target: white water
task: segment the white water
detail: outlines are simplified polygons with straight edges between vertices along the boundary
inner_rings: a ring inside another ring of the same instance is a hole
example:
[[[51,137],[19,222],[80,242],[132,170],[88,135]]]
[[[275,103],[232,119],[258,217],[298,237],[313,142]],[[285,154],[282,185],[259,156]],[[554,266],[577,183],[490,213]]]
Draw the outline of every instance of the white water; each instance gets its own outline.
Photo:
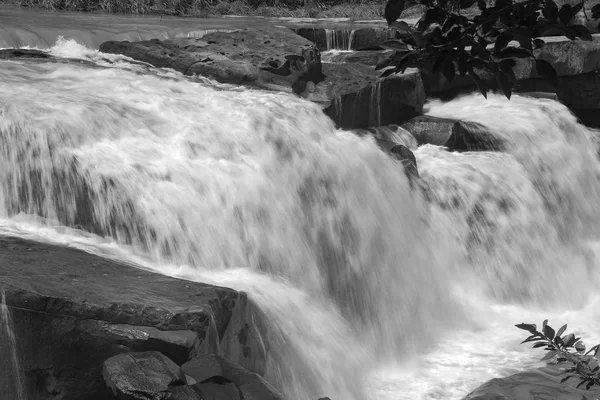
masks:
[[[58,56],[86,58],[102,67],[49,63],[0,62],[0,233],[78,247],[103,256],[134,262],[159,272],[246,290],[270,320],[268,341],[273,345],[266,377],[291,398],[304,400],[327,396],[335,399],[459,399],[487,379],[534,365],[539,354],[518,344],[523,337],[513,324],[548,319],[555,325],[567,322],[592,342],[598,339],[598,258],[600,167],[588,131],[564,107],[551,101],[515,97],[510,102],[493,94],[488,101],[475,94],[446,104],[430,103],[431,115],[459,117],[482,123],[514,143],[506,154],[478,153],[452,154],[431,146],[416,151],[425,193],[412,192],[399,164],[379,150],[373,139],[336,130],[315,104],[287,95],[239,89],[193,80],[83,48],[72,41],[59,41],[51,51]],[[81,227],[100,236],[67,227]]]

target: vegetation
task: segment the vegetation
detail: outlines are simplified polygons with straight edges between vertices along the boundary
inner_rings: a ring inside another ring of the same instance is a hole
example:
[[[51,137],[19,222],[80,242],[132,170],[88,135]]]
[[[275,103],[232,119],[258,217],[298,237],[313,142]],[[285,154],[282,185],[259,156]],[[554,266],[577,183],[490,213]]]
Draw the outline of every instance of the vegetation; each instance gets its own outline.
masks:
[[[563,335],[568,325],[564,325],[557,331],[548,325],[548,320],[545,320],[542,325],[542,332],[538,331],[536,324],[527,324],[523,323],[515,326],[518,328],[528,331],[531,335],[521,343],[526,343],[533,342],[533,348],[539,348],[543,347],[547,352],[541,361],[549,361],[555,358],[558,363],[568,363],[573,366],[566,370],[567,376],[560,381],[562,383],[574,377],[578,377],[580,381],[577,386],[578,389],[584,385],[587,390],[594,386],[600,386],[600,365],[597,357],[600,355],[600,344],[592,347],[589,351],[584,354],[586,348],[584,343],[572,333]]]
[[[426,68],[432,73],[441,73],[450,82],[458,75],[471,77],[483,95],[487,97],[490,77],[510,100],[516,80],[514,69],[517,59],[532,59],[539,76],[553,86],[557,86],[557,74],[551,63],[536,57],[536,50],[544,45],[543,36],[564,35],[570,39],[592,40],[592,36],[588,29],[581,25],[570,25],[573,18],[583,9],[584,3],[573,6],[566,4],[559,9],[554,0],[496,0],[492,6],[484,0],[420,0],[428,9],[414,28],[387,16],[388,24],[397,30],[397,39],[384,42],[385,46],[396,51],[393,57],[379,65],[379,69],[387,68],[382,75],[403,71],[408,67]],[[470,8],[477,5],[479,13],[470,17],[461,14],[461,10]],[[592,10],[595,18],[600,15],[600,10],[597,6]],[[395,3],[402,0],[389,0],[388,4]]]

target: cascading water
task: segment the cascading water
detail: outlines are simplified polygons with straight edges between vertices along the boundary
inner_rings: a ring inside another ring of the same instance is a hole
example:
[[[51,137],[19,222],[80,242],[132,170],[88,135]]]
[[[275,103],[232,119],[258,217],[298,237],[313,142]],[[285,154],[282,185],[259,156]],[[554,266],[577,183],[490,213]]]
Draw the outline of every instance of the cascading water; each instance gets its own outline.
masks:
[[[595,133],[578,124],[565,107],[552,101],[523,98],[471,95],[445,104],[429,103],[430,115],[456,117],[479,122],[510,143],[506,153],[451,153],[427,145],[416,151],[424,191],[411,191],[400,165],[380,151],[373,139],[336,130],[316,105],[288,95],[236,89],[193,80],[174,73],[128,63],[125,58],[96,53],[69,41],[60,41],[52,50],[57,56],[86,58],[98,67],[53,63],[0,62],[0,233],[71,245],[109,257],[134,261],[162,273],[246,290],[268,318],[269,361],[266,376],[290,398],[304,400],[327,396],[333,399],[457,399],[487,379],[536,365],[536,354],[520,347],[515,323],[550,318],[587,330],[579,332],[594,340],[593,330],[600,329],[594,289],[598,284],[599,227],[594,207],[600,199],[600,166],[590,137]]]
[[[22,370],[17,351],[17,345],[15,335],[13,331],[11,316],[6,301],[6,296],[4,286],[0,290],[0,357],[0,366],[2,366],[2,376],[0,380],[4,384],[0,385],[0,398],[11,398],[15,400],[26,400],[23,384]]]
[[[354,47],[354,39],[356,30],[349,30],[341,29],[343,30],[333,29],[325,29],[326,43],[326,50],[328,51],[335,50],[352,51]]]

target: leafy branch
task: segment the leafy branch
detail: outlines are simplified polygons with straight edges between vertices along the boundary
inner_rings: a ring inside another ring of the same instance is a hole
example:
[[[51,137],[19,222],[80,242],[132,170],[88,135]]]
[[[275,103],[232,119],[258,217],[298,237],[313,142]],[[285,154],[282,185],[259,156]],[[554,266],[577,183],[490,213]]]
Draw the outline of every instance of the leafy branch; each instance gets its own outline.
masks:
[[[589,351],[584,354],[586,347],[580,338],[571,333],[561,336],[566,331],[567,325],[565,324],[557,331],[548,325],[548,320],[545,320],[542,325],[542,332],[538,331],[536,325],[523,323],[517,325],[515,327],[528,331],[531,335],[520,344],[533,342],[533,348],[539,348],[543,347],[547,352],[541,361],[549,361],[556,357],[558,363],[570,362],[573,366],[569,368],[565,371],[568,375],[561,380],[562,383],[573,377],[579,377],[580,381],[577,388],[585,385],[587,391],[593,386],[600,386],[600,365],[597,357],[600,353],[600,344],[592,347]]]
[[[496,0],[495,5],[489,8],[485,0],[453,0],[459,13],[453,12],[448,6],[449,0],[420,0],[429,8],[414,27],[394,19],[395,15],[386,15],[389,26],[396,31],[395,38],[383,43],[383,47],[394,50],[393,56],[378,65],[377,69],[384,69],[382,76],[405,71],[408,67],[418,67],[434,74],[441,73],[449,83],[457,76],[469,75],[483,95],[487,97],[489,79],[482,79],[483,74],[494,77],[497,84],[509,100],[517,80],[513,69],[517,64],[516,59],[523,58],[533,59],[538,76],[556,88],[558,77],[553,65],[536,57],[536,50],[544,46],[544,41],[540,38],[545,36],[564,35],[571,40],[592,40],[591,34],[585,26],[569,24],[584,7],[583,2],[574,6],[565,3],[559,10],[554,0]],[[470,8],[476,4],[480,12],[470,18],[460,14],[460,9]],[[593,18],[600,17],[600,5],[592,9]],[[395,0],[389,0],[387,10]]]

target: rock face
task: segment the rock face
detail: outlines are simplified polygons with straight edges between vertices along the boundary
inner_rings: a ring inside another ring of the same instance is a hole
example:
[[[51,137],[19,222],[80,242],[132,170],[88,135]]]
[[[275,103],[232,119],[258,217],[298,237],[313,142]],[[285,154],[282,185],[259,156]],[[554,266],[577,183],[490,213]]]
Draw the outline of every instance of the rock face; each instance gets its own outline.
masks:
[[[571,400],[594,399],[600,397],[600,389],[596,388],[588,391],[574,388],[580,380],[574,378],[562,384],[559,381],[565,376],[558,372],[556,367],[547,367],[536,370],[523,372],[504,378],[494,379],[484,384],[468,395],[463,400],[567,400]]]
[[[320,53],[315,45],[286,28],[274,28],[265,29],[244,29],[231,32],[212,32],[200,38],[186,38],[161,41],[155,40],[136,42],[125,42],[109,41],[100,45],[100,50],[107,53],[120,54],[145,62],[159,68],[171,68],[186,75],[200,75],[211,78],[223,83],[240,84],[299,93],[304,90],[307,82],[317,83],[322,79]]]
[[[504,149],[506,145],[502,139],[495,136],[485,127],[477,123],[443,118],[439,118],[428,116],[419,116],[403,124],[402,127],[411,133],[416,139],[420,145],[429,144],[446,147],[451,150],[458,151],[500,151]]]
[[[195,355],[218,351],[228,358],[246,360],[246,365],[257,366],[257,372],[266,367],[260,364],[266,357],[259,353],[262,347],[254,342],[258,335],[251,329],[243,345],[234,337],[244,328],[239,325],[251,322],[253,306],[247,302],[245,294],[229,289],[167,277],[149,272],[73,249],[2,236],[0,240],[0,288],[4,288],[17,342],[17,349],[23,372],[28,399],[105,400],[109,393],[102,380],[102,363],[108,358],[125,352],[159,350],[179,365]],[[6,374],[0,374],[0,388],[5,387]],[[244,353],[246,348],[252,348],[252,354],[245,357]],[[233,313],[237,322],[229,324]],[[4,398],[16,398],[10,394],[3,394]]]
[[[410,70],[403,74],[394,74],[383,79],[379,79],[380,73],[373,67],[357,63],[355,64],[323,64],[323,70],[327,78],[318,85],[313,93],[308,93],[305,97],[322,105],[326,114],[339,126],[344,129],[364,128],[405,122],[413,117],[421,114],[425,98],[425,94],[419,74],[416,70]]]
[[[385,27],[367,27],[355,29],[328,29],[320,27],[310,27],[306,28],[299,28],[294,31],[299,35],[316,44],[319,50],[324,51],[336,49],[343,50],[381,50],[381,43],[394,34]]]

